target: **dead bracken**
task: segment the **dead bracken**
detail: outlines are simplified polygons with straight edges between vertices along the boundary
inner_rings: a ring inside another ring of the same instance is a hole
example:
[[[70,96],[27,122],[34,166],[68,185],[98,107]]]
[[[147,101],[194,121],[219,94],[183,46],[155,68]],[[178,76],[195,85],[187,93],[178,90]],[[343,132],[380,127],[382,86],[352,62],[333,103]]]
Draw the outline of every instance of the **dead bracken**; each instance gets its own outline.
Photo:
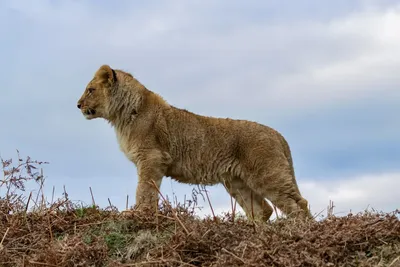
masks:
[[[11,167],[12,161],[3,161],[4,178],[0,183],[0,266],[188,266],[392,266],[400,266],[400,210],[390,213],[368,212],[340,217],[331,215],[320,221],[310,222],[302,222],[283,218],[262,224],[249,222],[245,217],[233,216],[229,213],[222,217],[201,219],[195,216],[194,210],[186,205],[172,204],[163,199],[156,216],[132,210],[121,212],[111,205],[103,209],[95,205],[83,207],[69,200],[66,193],[59,199],[48,201],[41,192],[44,181],[42,173],[37,171],[40,162],[18,158],[17,167]],[[25,185],[31,182],[39,185],[38,195],[24,195]]]

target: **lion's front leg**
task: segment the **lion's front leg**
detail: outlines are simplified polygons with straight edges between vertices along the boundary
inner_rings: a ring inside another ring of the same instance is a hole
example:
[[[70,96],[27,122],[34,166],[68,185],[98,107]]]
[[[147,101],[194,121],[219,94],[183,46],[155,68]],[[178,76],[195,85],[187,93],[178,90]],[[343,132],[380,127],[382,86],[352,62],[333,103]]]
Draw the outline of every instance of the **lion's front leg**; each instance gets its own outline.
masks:
[[[157,210],[158,206],[159,194],[159,190],[161,185],[162,179],[168,167],[172,160],[168,153],[155,150],[142,151],[145,156],[138,165],[138,183],[136,191],[136,208],[140,210],[148,210],[153,212]]]
[[[159,195],[158,190],[161,185],[163,175],[161,175],[156,171],[151,172],[139,171],[139,178],[137,187],[136,192],[136,208],[140,210],[146,210],[155,211],[158,206]],[[157,186],[157,188],[154,187]]]

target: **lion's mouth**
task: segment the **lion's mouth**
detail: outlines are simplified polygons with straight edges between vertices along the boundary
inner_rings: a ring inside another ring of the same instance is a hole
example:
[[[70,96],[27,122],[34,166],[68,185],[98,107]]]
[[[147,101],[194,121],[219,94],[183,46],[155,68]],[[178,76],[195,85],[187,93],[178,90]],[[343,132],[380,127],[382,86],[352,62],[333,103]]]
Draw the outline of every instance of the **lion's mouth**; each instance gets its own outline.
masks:
[[[84,114],[90,116],[92,116],[96,114],[96,113],[95,109],[88,108],[84,110]]]

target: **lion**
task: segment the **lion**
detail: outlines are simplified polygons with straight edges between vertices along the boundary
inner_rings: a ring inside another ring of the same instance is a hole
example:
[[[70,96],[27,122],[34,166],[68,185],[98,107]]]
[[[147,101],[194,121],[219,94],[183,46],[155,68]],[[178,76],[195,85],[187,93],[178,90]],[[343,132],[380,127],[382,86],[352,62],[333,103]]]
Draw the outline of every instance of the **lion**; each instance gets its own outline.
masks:
[[[270,127],[252,121],[202,116],[169,104],[158,94],[148,89],[128,72],[112,68],[108,65],[102,65],[95,73],[76,105],[87,120],[102,118],[109,122],[115,130],[120,148],[125,155],[137,167],[138,179],[135,208],[156,210],[158,205],[159,191],[163,177],[169,177],[179,182],[188,184],[211,185],[222,184],[228,192],[242,208],[249,219],[260,221],[268,221],[274,210],[266,200],[270,201],[286,215],[304,218],[312,218],[306,199],[302,197],[296,182],[290,148],[284,137],[277,131]]]

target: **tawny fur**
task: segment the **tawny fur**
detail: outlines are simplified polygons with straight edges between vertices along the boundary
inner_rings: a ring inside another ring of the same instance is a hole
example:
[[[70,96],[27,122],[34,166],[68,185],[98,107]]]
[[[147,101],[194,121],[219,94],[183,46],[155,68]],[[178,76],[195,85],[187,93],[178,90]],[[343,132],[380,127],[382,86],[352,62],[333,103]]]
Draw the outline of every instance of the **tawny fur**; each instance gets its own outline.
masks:
[[[164,175],[182,183],[210,185],[223,184],[230,195],[235,198],[248,217],[257,220],[269,220],[273,210],[265,199],[267,198],[286,214],[311,218],[307,202],[301,195],[295,178],[290,148],[283,136],[274,129],[251,121],[206,117],[170,105],[157,94],[149,90],[130,74],[120,70],[115,70],[104,64],[97,71],[78,102],[78,106],[87,119],[102,118],[108,121],[115,129],[120,147],[128,159],[136,165],[138,173],[138,184],[136,192],[136,207],[155,209],[158,201],[158,194],[154,186],[154,182],[159,188]]]

